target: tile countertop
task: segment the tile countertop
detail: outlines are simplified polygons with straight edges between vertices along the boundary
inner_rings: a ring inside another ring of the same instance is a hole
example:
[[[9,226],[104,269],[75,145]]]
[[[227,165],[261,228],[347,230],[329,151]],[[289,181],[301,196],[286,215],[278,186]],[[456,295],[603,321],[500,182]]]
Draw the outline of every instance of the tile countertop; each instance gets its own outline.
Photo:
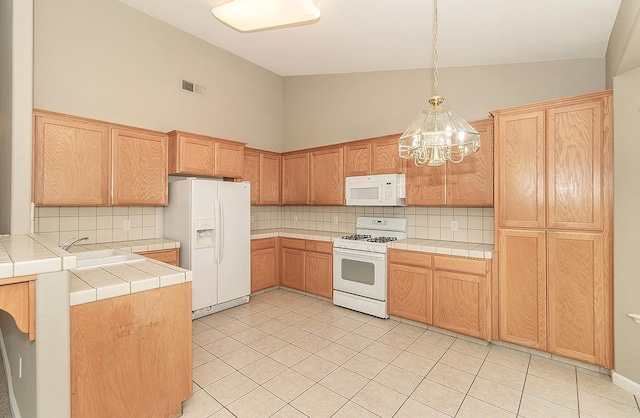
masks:
[[[114,264],[100,267],[90,267],[70,270],[69,275],[70,297],[70,306],[111,298],[158,288],[192,281],[192,272],[178,267],[147,258],[147,259],[118,264]]]
[[[419,239],[410,238],[393,242],[388,246],[392,248],[431,253],[486,259],[493,259],[494,245],[473,243]],[[251,231],[251,239],[258,239],[276,237],[285,237],[312,240],[325,241],[332,241],[350,233],[293,229],[279,228],[271,229],[255,230]]]
[[[180,248],[180,242],[169,240],[155,238],[157,239],[148,239],[125,241],[91,244],[77,245],[71,248],[71,253],[109,249],[119,249],[135,253],[167,249]]]
[[[10,278],[28,275],[39,274],[65,270],[75,267],[76,257],[54,245],[42,240],[36,234],[22,234],[20,235],[10,235],[0,236],[0,279]]]

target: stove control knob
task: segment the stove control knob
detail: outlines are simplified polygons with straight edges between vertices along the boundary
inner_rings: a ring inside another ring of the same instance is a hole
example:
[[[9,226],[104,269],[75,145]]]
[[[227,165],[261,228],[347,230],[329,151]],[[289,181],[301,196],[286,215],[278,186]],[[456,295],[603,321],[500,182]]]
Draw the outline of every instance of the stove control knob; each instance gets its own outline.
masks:
[[[372,246],[367,246],[367,250],[370,251],[374,251],[374,247]]]

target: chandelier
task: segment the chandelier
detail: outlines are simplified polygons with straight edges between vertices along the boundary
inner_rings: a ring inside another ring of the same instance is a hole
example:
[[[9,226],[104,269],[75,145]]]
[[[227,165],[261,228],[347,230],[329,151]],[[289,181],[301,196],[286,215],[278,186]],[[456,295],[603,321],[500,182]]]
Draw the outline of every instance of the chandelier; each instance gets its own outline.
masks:
[[[448,161],[455,163],[461,162],[465,156],[476,152],[480,147],[480,134],[449,107],[442,105],[444,98],[438,95],[438,49],[437,45],[438,27],[438,9],[437,0],[434,1],[434,94],[429,100],[430,107],[419,114],[410,126],[402,135],[399,140],[399,156],[408,159],[413,159],[416,166],[439,166],[444,164]]]

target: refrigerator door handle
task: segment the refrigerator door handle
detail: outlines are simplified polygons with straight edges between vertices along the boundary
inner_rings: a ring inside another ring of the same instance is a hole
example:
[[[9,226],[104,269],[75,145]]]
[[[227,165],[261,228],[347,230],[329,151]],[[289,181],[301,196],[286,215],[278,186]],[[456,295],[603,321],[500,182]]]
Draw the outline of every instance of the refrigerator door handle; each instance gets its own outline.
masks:
[[[224,254],[224,243],[225,239],[224,234],[224,209],[223,202],[219,200],[219,216],[220,222],[219,220],[220,229],[219,252],[219,263],[222,263],[223,258]]]
[[[219,264],[219,247],[220,237],[219,239],[220,230],[219,225],[220,227],[220,214],[218,209],[218,212],[215,204],[213,205],[213,209],[215,220],[214,224],[215,226],[215,236],[214,249],[215,247],[214,256],[214,262],[215,264]]]

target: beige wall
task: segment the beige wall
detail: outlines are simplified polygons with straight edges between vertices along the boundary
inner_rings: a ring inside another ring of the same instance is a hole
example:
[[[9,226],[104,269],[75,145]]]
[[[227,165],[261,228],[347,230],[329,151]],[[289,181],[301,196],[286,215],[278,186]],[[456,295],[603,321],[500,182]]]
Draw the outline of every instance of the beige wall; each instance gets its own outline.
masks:
[[[640,361],[638,350],[640,346],[640,324],[636,324],[627,314],[632,313],[640,314],[640,274],[637,261],[637,251],[640,246],[640,218],[637,213],[640,206],[640,191],[638,187],[638,178],[640,174],[640,142],[637,137],[640,130],[640,68],[615,77],[613,81],[614,93],[614,129],[615,135],[614,158],[614,278],[614,311],[615,371],[640,385]]]
[[[640,0],[622,0],[620,8],[609,40],[606,57],[606,82],[607,88],[612,88],[613,84],[613,77],[638,67],[640,67]]]
[[[10,233],[11,209],[11,143],[12,111],[11,106],[12,96],[12,9],[13,0],[0,0],[0,57],[3,57],[0,61],[0,234]]]
[[[285,151],[401,132],[405,130],[411,122],[426,105],[433,91],[431,70],[409,70],[329,75],[289,77],[284,78],[283,100],[284,110],[283,147]],[[465,119],[470,120],[486,118],[490,110],[595,91],[604,89],[604,59],[583,59],[552,62],[505,65],[445,68],[439,70],[440,94],[444,96],[447,104]]]
[[[277,75],[114,0],[35,0],[34,107],[163,131],[177,129],[246,142],[254,147],[276,151],[281,151],[282,123],[282,78]],[[205,98],[180,91],[180,80],[184,77],[207,88]]]
[[[614,138],[614,368],[616,373],[635,383],[635,394],[640,396],[640,359],[637,354],[640,343],[640,326],[628,317],[628,313],[640,313],[640,277],[637,266],[635,249],[640,248],[640,220],[637,215],[637,209],[640,204],[640,195],[638,191],[637,180],[640,175],[640,144],[637,139],[640,128],[640,72],[640,0],[623,0],[610,39],[606,56],[607,84],[613,87]]]

